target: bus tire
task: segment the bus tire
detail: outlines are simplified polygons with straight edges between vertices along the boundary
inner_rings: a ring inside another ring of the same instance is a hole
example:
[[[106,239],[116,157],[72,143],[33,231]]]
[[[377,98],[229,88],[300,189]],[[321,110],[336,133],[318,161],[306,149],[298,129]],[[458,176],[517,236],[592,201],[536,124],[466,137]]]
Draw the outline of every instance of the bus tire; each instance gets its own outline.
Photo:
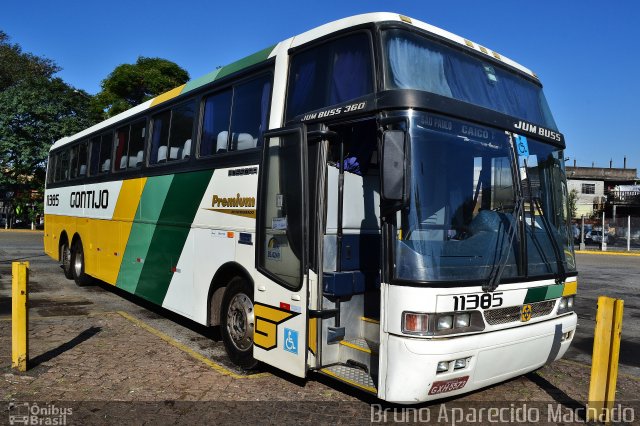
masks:
[[[220,319],[221,334],[225,347],[227,353],[231,361],[235,364],[246,370],[250,370],[256,366],[258,362],[253,357],[253,338],[255,319],[254,320],[253,291],[252,286],[244,279],[240,277],[234,277],[229,283],[223,297],[221,308]]]
[[[71,252],[68,241],[65,240],[60,246],[59,251],[60,249],[60,260],[61,264],[65,277],[69,279],[73,279],[73,275],[71,265]]]
[[[73,245],[71,252],[71,257],[70,268],[72,272],[73,278],[77,286],[83,286],[87,285],[91,282],[91,278],[85,273],[85,259],[82,242],[79,238]]]

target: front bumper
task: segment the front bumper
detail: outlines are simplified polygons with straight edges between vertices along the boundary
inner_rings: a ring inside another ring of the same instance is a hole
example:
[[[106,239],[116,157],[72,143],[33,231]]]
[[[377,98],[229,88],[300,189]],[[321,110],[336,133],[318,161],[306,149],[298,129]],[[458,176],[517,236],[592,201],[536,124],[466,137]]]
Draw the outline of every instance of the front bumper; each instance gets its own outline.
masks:
[[[410,404],[466,393],[478,389],[524,374],[562,357],[570,345],[577,325],[577,314],[571,313],[545,321],[492,332],[446,338],[428,339],[411,338],[389,334],[386,347],[386,368],[385,383],[379,390],[379,397],[391,402]],[[435,382],[464,381],[463,377],[468,377],[464,386],[458,389],[430,395],[430,390]],[[437,363],[443,361],[451,361],[463,358],[468,359],[467,367],[436,374]]]

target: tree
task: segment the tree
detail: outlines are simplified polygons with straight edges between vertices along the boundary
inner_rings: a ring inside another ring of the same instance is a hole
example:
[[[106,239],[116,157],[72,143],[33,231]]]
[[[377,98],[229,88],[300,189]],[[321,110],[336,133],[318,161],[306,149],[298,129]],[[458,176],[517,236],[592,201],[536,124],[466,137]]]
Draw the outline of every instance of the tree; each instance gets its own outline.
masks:
[[[25,217],[33,212],[33,207],[38,205],[37,200],[42,198],[48,151],[53,143],[64,136],[71,135],[92,124],[88,116],[90,97],[85,93],[77,90],[53,75],[61,69],[51,60],[26,53],[16,44],[11,44],[6,33],[0,31],[0,179],[1,197],[8,193],[14,194],[10,202],[12,211],[22,211]],[[32,206],[30,210],[24,206]]]
[[[144,57],[140,56],[134,64],[123,64],[116,67],[101,83],[102,91],[96,96],[95,105],[105,114],[105,118],[111,117],[145,101],[185,83],[189,80],[189,73],[173,62],[165,59]]]
[[[577,216],[577,203],[579,194],[577,190],[576,189],[572,189],[569,193],[568,197],[569,209],[570,217],[572,218],[576,218]]]
[[[20,81],[38,77],[50,78],[61,69],[51,60],[28,53],[24,53],[19,45],[10,43],[8,35],[0,29],[0,91],[3,91]]]

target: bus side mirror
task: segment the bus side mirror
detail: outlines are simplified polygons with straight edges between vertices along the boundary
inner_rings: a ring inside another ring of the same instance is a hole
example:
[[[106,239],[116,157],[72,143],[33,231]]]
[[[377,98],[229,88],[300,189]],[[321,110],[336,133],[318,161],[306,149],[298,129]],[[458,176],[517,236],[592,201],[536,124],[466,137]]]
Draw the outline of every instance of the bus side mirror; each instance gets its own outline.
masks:
[[[383,133],[382,151],[381,160],[381,195],[384,200],[395,202],[399,202],[404,206],[408,201],[407,186],[407,166],[406,143],[406,136],[404,131],[398,130],[388,130]]]

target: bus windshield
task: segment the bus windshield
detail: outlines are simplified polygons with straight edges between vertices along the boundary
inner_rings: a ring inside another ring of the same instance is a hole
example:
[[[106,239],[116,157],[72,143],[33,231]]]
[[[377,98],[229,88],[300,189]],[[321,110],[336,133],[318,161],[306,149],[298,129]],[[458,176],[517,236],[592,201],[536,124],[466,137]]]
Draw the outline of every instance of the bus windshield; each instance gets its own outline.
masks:
[[[416,113],[411,126],[411,171],[410,208],[402,210],[396,247],[395,279],[418,281],[449,280],[482,280],[488,277],[494,265],[506,261],[502,277],[517,276],[516,251],[517,243],[507,248],[509,230],[515,223],[513,212],[516,202],[516,195],[513,174],[513,163],[508,137],[505,132],[425,113]]]
[[[398,29],[383,32],[385,60],[385,89],[410,89],[426,91],[473,104],[516,117],[556,130],[556,126],[541,87],[532,81],[495,65],[493,61],[483,59],[479,56],[469,54],[433,41],[421,35]]]
[[[566,219],[566,186],[559,163],[561,152],[544,144],[531,141],[531,163],[527,163],[521,182],[514,182],[515,176],[519,176],[510,146],[509,136],[503,131],[427,113],[417,112],[412,117],[410,130],[411,144],[411,179],[409,207],[398,214],[398,231],[395,244],[395,279],[412,281],[470,281],[487,280],[500,266],[502,279],[523,276],[539,276],[575,270]],[[524,225],[527,243],[527,269],[518,266],[522,239],[515,212],[519,193],[524,194],[523,211]],[[563,265],[558,268],[558,256]]]

